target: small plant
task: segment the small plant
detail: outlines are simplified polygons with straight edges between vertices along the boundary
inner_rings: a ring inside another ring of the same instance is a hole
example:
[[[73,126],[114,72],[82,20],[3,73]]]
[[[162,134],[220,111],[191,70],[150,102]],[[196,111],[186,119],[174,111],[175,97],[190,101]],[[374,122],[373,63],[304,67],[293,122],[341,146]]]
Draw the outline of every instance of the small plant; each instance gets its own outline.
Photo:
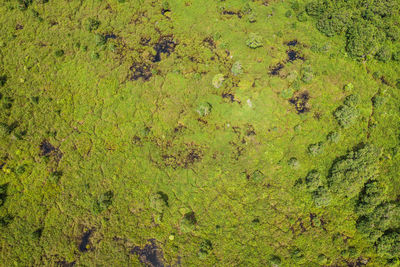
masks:
[[[380,95],[375,95],[371,100],[374,107],[377,108],[378,108],[384,105],[386,98],[384,96]]]
[[[60,49],[55,51],[55,56],[58,57],[62,57],[64,54],[64,50]]]
[[[351,83],[346,84],[343,88],[344,92],[352,92],[354,88],[354,85]]]
[[[384,46],[376,53],[375,58],[380,61],[385,62],[386,62],[392,59],[392,52],[389,46]]]
[[[263,42],[262,38],[259,34],[255,33],[250,33],[247,40],[246,41],[246,45],[250,48],[255,49],[263,46]]]
[[[199,115],[203,117],[208,115],[211,111],[212,109],[212,105],[210,103],[206,102],[199,104],[196,110],[196,111]]]
[[[338,108],[337,108],[333,114],[335,118],[338,122],[341,127],[346,128],[347,128],[353,124],[358,116],[359,116],[359,113],[357,109],[351,106],[345,105],[343,105]]]
[[[250,175],[250,179],[253,181],[258,183],[263,181],[265,177],[265,176],[261,171],[257,170],[256,170]]]
[[[240,61],[236,61],[232,66],[231,71],[234,76],[237,76],[243,73],[243,71],[242,66]]]
[[[313,144],[312,144],[308,146],[308,152],[309,154],[314,156],[320,154],[323,150],[323,143],[321,142]]]
[[[295,169],[297,169],[300,165],[299,160],[298,162],[297,158],[293,157],[288,160],[288,165]]]
[[[100,21],[97,21],[99,20],[93,18],[89,18],[87,23],[86,28],[90,32],[98,29],[100,25]]]
[[[323,185],[321,175],[317,170],[311,170],[307,175],[305,179],[305,182],[309,190],[313,191]]]
[[[327,136],[327,140],[330,142],[334,143],[338,143],[338,142],[340,139],[340,133],[336,131],[331,131]]]
[[[97,46],[101,46],[106,44],[107,40],[105,36],[101,34],[96,34],[95,39],[95,41]]]
[[[300,12],[297,16],[298,21],[303,22],[307,21],[307,13],[305,11],[301,11],[303,12]]]
[[[212,85],[216,88],[220,88],[222,85],[225,79],[223,74],[217,74],[213,77],[212,81]]]
[[[95,202],[93,210],[95,214],[101,213],[102,212],[108,208],[110,206],[111,206],[114,195],[114,193],[110,190],[100,195],[97,201]]]
[[[344,104],[348,106],[354,107],[358,105],[360,101],[359,97],[357,96],[359,95],[350,94],[352,95],[347,96],[344,101]]]

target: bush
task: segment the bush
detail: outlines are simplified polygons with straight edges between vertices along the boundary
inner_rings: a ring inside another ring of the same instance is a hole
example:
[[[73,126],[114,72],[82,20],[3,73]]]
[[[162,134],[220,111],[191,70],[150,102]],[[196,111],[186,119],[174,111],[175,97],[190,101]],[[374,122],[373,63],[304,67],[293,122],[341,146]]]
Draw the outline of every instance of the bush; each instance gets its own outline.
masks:
[[[379,95],[375,95],[371,100],[374,107],[377,108],[378,108],[384,105],[385,101],[386,100],[384,96]]]
[[[333,114],[335,118],[338,122],[340,126],[344,128],[348,128],[350,125],[354,123],[356,119],[359,115],[359,113],[357,109],[351,106],[345,105],[343,105],[341,106],[335,110]]]
[[[5,75],[0,75],[0,86],[4,86],[7,80],[7,76]]]
[[[206,102],[203,103],[200,103],[197,108],[196,111],[199,115],[203,117],[208,115],[210,112],[211,114],[212,106],[210,103]]]
[[[255,33],[250,33],[247,40],[246,39],[246,44],[248,47],[253,49],[258,48],[263,46],[263,42],[262,38],[259,34]]]
[[[379,51],[376,53],[375,58],[380,61],[385,62],[391,60],[392,56],[392,52],[390,48],[391,47],[386,46],[382,46]]]
[[[288,160],[288,165],[293,168],[295,169],[299,167],[299,165],[300,165],[298,160],[296,159],[298,158],[293,157]]]
[[[323,143],[321,142],[313,144],[312,144],[308,146],[308,153],[314,156],[320,154],[323,150]]]
[[[110,190],[100,195],[98,199],[95,203],[93,209],[94,213],[97,214],[102,212],[108,208],[110,206],[111,206],[114,195],[114,193]]]
[[[358,95],[350,94],[352,95],[347,96],[344,101],[344,104],[351,107],[354,107],[358,105],[360,101],[360,99]]]
[[[95,39],[95,41],[97,46],[101,46],[106,44],[107,40],[105,36],[101,34],[96,34]]]
[[[321,177],[321,174],[316,170],[311,170],[307,175],[305,179],[305,182],[309,190],[313,191],[317,189],[321,186],[323,185]]]
[[[323,186],[319,186],[317,189],[312,192],[312,199],[314,203],[317,207],[323,207],[329,205],[329,204],[331,201],[331,196],[329,191]]]
[[[345,195],[351,198],[359,194],[365,183],[367,181],[374,178],[376,174],[379,155],[378,149],[371,145],[365,145],[365,146],[357,150],[349,152],[349,153],[335,162],[330,169],[330,174],[328,177],[328,183],[331,190],[336,193]]]
[[[360,215],[366,215],[372,213],[375,209],[384,199],[382,192],[384,192],[384,187],[377,182],[378,181],[372,180],[374,181],[370,181],[365,184],[363,189],[359,195],[358,200],[356,203],[356,207],[355,208],[356,212]]]
[[[307,13],[305,11],[301,11],[303,12],[300,12],[297,16],[298,21],[303,22],[307,21]]]
[[[232,66],[231,71],[234,76],[237,76],[243,73],[243,71],[242,66],[240,61],[236,61]]]
[[[86,25],[86,29],[89,31],[93,31],[98,29],[100,25],[100,21],[97,21],[99,20],[93,18],[89,18]]]
[[[318,20],[316,25],[317,29],[323,33],[328,36],[331,36],[338,35],[346,31],[350,18],[347,17],[345,13],[344,13],[340,11],[338,12],[333,13],[335,14],[327,14],[322,17]]]
[[[338,142],[340,139],[340,133],[335,131],[331,131],[327,136],[327,140],[330,142],[334,143],[338,143]]]
[[[60,49],[55,51],[55,56],[58,57],[62,57],[64,54],[64,50]]]
[[[382,41],[382,34],[373,24],[364,22],[354,23],[349,29],[346,36],[347,37],[346,50],[352,57],[361,58],[365,58],[370,55],[376,53]]]
[[[389,232],[378,239],[376,243],[376,247],[378,252],[383,254],[390,258],[399,257],[400,255],[400,234],[397,232]]]

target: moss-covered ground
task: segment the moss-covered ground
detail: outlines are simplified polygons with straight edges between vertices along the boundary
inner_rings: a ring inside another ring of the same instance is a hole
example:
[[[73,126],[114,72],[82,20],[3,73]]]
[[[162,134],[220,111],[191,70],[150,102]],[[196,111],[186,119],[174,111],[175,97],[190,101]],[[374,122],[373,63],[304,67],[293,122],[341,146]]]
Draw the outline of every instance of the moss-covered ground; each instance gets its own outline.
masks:
[[[246,0],[215,1],[179,0],[161,1],[139,0],[48,0],[0,0],[0,19],[0,261],[2,266],[358,266],[382,266],[398,264],[400,239],[395,239],[391,248],[385,240],[400,227],[400,215],[394,218],[376,239],[368,239],[358,226],[361,217],[356,208],[368,182],[377,181],[382,185],[385,202],[397,204],[400,194],[400,112],[400,91],[395,85],[400,76],[400,64],[397,60],[356,59],[348,54],[344,35],[326,36],[315,27],[315,19],[303,12],[306,2]],[[390,44],[400,51],[397,41]]]

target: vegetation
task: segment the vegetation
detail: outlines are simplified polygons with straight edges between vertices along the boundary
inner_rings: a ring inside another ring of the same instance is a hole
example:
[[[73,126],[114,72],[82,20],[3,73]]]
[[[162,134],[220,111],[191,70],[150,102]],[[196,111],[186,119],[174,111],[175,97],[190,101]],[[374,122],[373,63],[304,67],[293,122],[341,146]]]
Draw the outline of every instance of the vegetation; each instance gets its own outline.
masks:
[[[260,0],[200,1],[100,0],[90,1],[6,0],[0,3],[0,261],[4,266],[400,266],[400,4],[398,0]]]

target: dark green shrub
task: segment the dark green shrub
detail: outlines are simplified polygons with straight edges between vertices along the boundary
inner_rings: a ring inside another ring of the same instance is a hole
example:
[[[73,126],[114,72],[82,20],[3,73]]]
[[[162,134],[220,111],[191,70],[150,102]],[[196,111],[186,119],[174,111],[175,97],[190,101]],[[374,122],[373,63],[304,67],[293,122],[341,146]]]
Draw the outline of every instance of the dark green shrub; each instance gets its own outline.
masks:
[[[319,186],[318,188],[311,193],[312,199],[314,203],[317,207],[323,207],[329,205],[331,201],[331,195],[327,188],[323,186]]]
[[[61,171],[54,171],[56,172],[52,172],[49,176],[49,181],[53,183],[58,183],[63,174]]]
[[[290,10],[288,10],[285,14],[286,17],[288,18],[292,17],[292,11]]]
[[[343,105],[341,106],[335,110],[333,114],[336,120],[338,121],[339,125],[343,127],[343,128],[347,128],[353,124],[358,116],[359,116],[359,113],[357,109],[351,106],[345,105]]]
[[[200,245],[200,249],[199,250],[198,255],[200,258],[204,258],[210,253],[213,248],[212,243],[210,240],[203,240]]]
[[[269,260],[270,263],[276,266],[279,266],[281,263],[281,258],[279,256],[275,255],[270,255]]]
[[[307,175],[305,179],[305,182],[309,190],[313,191],[317,189],[321,186],[323,185],[321,174],[316,170],[311,170]]]
[[[342,11],[337,11],[336,13],[330,14],[331,13],[326,14],[318,20],[316,25],[317,29],[323,33],[328,36],[331,36],[338,35],[346,31],[347,27],[347,25],[350,21],[351,17]]]
[[[377,60],[384,62],[385,62],[389,61],[392,57],[392,52],[389,46],[384,46],[379,49],[375,56]]]
[[[250,175],[250,179],[253,181],[258,183],[263,181],[265,177],[265,176],[261,171],[257,170],[256,170]]]
[[[180,228],[183,233],[187,233],[192,231],[194,230],[197,223],[197,220],[194,212],[192,211],[187,213],[186,213],[182,219],[180,224]]]
[[[307,21],[307,13],[305,11],[301,11],[303,12],[300,12],[297,16],[298,21],[303,22]]]
[[[348,30],[346,36],[347,37],[346,50],[352,57],[361,58],[365,58],[370,55],[376,53],[383,39],[382,34],[373,24],[369,23],[361,22],[353,23],[351,27]]]
[[[298,160],[296,159],[298,158],[293,157],[288,160],[288,165],[293,168],[295,168],[295,169],[299,167],[299,165],[300,165]]]
[[[58,57],[62,57],[64,54],[64,50],[60,49],[55,51],[55,56]]]
[[[389,232],[378,239],[376,243],[376,247],[378,252],[383,254],[390,258],[399,257],[400,255],[400,235],[398,232],[392,231],[393,232]]]
[[[377,165],[380,153],[378,149],[371,145],[365,145],[365,146],[349,153],[342,158],[338,159],[332,166],[330,170],[330,174],[328,177],[328,183],[331,190],[336,193],[345,195],[349,197],[354,197],[359,194],[365,183],[367,181],[375,177],[377,170]]]
[[[384,187],[376,181],[374,180],[370,181],[365,184],[363,190],[360,192],[358,200],[355,207],[356,212],[360,215],[366,215],[372,213],[375,209],[384,199],[384,197],[382,193],[384,192]]]
[[[110,206],[111,206],[114,195],[114,193],[110,190],[100,195],[96,202],[95,202],[93,210],[95,214],[101,213],[102,212],[108,208]]]
[[[7,80],[7,76],[5,75],[0,75],[0,86],[4,86]]]
[[[357,106],[360,102],[360,99],[358,95],[350,94],[352,95],[347,96],[344,101],[344,104],[348,106],[353,107]]]
[[[394,52],[392,56],[393,60],[398,61],[400,61],[400,51],[395,51],[397,52]]]
[[[371,100],[374,107],[377,108],[378,108],[384,105],[386,98],[383,96],[379,95],[375,95]]]

